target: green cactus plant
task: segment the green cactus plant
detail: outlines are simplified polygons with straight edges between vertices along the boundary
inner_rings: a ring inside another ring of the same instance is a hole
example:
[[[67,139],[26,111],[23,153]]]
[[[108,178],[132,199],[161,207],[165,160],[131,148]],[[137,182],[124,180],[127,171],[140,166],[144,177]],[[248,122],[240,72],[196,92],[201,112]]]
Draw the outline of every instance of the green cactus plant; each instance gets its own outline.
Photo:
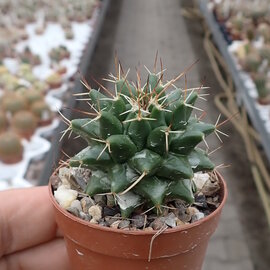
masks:
[[[258,70],[261,64],[262,63],[261,58],[258,52],[252,51],[254,52],[250,52],[243,60],[242,63],[244,70],[248,72],[252,72],[256,73]]]
[[[270,28],[269,24],[263,22],[261,23],[260,23],[257,30],[259,34],[259,35],[263,36],[265,42],[269,42],[270,40]]]
[[[3,109],[5,111],[9,113],[14,114],[19,111],[23,110],[27,108],[27,103],[24,97],[16,93],[7,93],[9,94],[5,94],[1,99],[1,106]]]
[[[70,53],[67,48],[63,45],[58,46],[60,47],[54,48],[49,52],[49,55],[52,61],[56,62],[60,62],[62,60],[66,58],[69,58],[70,57]]]
[[[87,141],[88,146],[69,160],[69,166],[87,168],[92,169],[92,174],[88,182],[85,192],[91,196],[98,194],[113,194],[120,209],[123,217],[127,217],[139,206],[143,208],[147,206],[155,208],[157,213],[162,214],[162,206],[171,199],[179,198],[190,204],[194,202],[195,185],[192,180],[195,171],[212,171],[215,167],[204,150],[197,147],[199,143],[205,141],[206,136],[212,133],[219,133],[218,125],[208,124],[191,115],[193,110],[199,109],[194,104],[200,95],[195,89],[183,90],[173,85],[183,74],[163,85],[162,81],[163,73],[149,73],[147,81],[143,86],[139,75],[136,86],[132,84],[119,72],[117,77],[112,76],[115,87],[116,95],[111,94],[103,85],[102,88],[107,91],[107,96],[90,87],[85,80],[82,81],[88,90],[93,110],[97,113],[85,112],[89,115],[95,115],[91,118],[75,119],[70,121],[62,115],[69,127],[64,134],[71,130]]]
[[[52,74],[46,78],[46,82],[49,86],[52,89],[59,88],[62,84],[62,78],[60,74],[55,72],[55,73]]]
[[[49,86],[46,82],[42,81],[36,80],[32,85],[35,90],[40,92],[42,93],[46,93],[49,88]]]
[[[12,121],[12,127],[17,134],[24,138],[29,139],[30,139],[34,132],[37,127],[37,118],[29,111],[21,111],[17,113],[16,113],[13,118]]]
[[[39,90],[33,89],[27,89],[23,94],[29,105],[30,105],[37,101],[43,100],[44,98],[43,94]]]
[[[270,45],[266,44],[268,45],[265,45],[261,48],[259,52],[262,59],[267,59],[269,63],[270,61]]]
[[[31,112],[36,116],[38,120],[38,124],[41,126],[47,125],[51,123],[53,116],[53,114],[50,108],[47,103],[43,100],[41,100],[34,102],[31,106]]]
[[[0,159],[3,163],[12,164],[21,161],[23,154],[23,147],[20,139],[19,136],[14,133],[10,131],[6,132],[5,132],[0,135]]]
[[[7,119],[5,113],[0,111],[0,133],[4,132],[6,129],[8,125]]]
[[[66,29],[65,32],[65,38],[69,40],[75,39],[74,38],[74,33],[71,27],[70,29]]]
[[[258,101],[262,104],[269,104],[270,100],[270,92],[269,83],[267,83],[267,76],[264,74],[259,73],[254,76],[254,80],[256,87],[258,95]]]

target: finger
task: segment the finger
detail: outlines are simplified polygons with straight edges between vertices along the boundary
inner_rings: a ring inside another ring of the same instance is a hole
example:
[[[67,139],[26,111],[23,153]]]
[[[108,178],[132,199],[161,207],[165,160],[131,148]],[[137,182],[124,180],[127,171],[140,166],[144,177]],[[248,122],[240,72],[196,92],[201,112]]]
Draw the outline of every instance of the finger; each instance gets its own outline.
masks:
[[[55,222],[53,206],[50,202],[48,190],[48,187],[35,187],[35,188],[12,190],[0,192],[1,203],[0,206],[0,256],[5,255],[49,241],[57,236],[57,226]]]
[[[63,239],[56,239],[52,241],[23,251],[22,251],[9,255],[3,257],[0,261],[0,269],[3,270],[38,270],[36,269],[43,270],[70,270],[67,254],[65,246]]]

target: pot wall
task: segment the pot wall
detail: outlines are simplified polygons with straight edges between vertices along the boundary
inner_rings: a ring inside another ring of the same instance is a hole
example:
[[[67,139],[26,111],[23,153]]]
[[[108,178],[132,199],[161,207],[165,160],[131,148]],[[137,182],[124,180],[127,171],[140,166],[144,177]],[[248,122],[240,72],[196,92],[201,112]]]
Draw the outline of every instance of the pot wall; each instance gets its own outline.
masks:
[[[134,270],[146,269],[153,270],[159,270],[163,269],[170,270],[201,270],[209,239],[217,227],[221,212],[227,197],[227,190],[225,182],[219,174],[222,187],[222,202],[218,209],[205,218],[194,223],[179,227],[167,230],[153,240],[151,260],[149,263],[148,261],[151,240],[156,232],[150,231],[126,231],[104,227],[84,221],[75,217],[60,207],[54,199],[51,188],[50,189],[50,194],[55,210],[57,224],[64,234],[68,253],[73,270],[98,270],[102,269],[119,270],[125,269]]]

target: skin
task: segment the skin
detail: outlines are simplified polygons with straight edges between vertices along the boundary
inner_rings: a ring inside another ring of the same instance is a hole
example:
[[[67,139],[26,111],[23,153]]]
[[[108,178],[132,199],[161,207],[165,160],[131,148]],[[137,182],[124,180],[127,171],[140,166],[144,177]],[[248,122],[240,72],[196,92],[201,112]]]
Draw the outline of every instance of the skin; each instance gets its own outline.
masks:
[[[0,269],[3,270],[48,270],[70,270],[65,246],[63,238],[57,227],[55,220],[53,207],[50,201],[47,187],[35,187],[35,188],[11,190],[0,192]]]

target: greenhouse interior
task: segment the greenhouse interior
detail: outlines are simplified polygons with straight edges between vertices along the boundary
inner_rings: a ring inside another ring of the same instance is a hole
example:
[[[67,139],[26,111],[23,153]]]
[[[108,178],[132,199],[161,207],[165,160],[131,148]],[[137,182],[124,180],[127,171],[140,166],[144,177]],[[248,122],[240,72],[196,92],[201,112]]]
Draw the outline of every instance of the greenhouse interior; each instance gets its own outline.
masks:
[[[0,0],[0,37],[0,270],[26,269],[79,270],[121,269],[138,270],[270,270],[270,256],[270,5],[268,0],[147,0],[57,0]]]

